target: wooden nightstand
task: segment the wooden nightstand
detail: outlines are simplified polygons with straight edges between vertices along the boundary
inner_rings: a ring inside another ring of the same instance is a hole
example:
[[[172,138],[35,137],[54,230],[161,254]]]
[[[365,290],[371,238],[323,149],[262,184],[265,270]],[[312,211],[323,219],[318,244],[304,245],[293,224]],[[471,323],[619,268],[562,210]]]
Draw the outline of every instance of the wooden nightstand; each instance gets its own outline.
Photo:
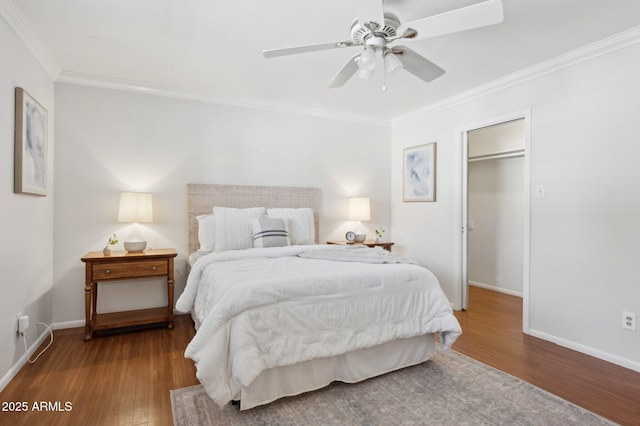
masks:
[[[360,243],[356,242],[348,244],[346,240],[339,241],[327,241],[327,244],[348,245],[365,245],[368,247],[381,247],[387,251],[391,252],[394,242],[385,242],[383,241],[379,242],[375,242],[371,240],[366,240]]]
[[[154,323],[168,322],[168,328],[173,329],[174,259],[178,253],[173,249],[158,249],[156,250],[147,250],[141,253],[128,253],[123,251],[113,252],[110,256],[106,256],[101,252],[90,252],[80,259],[86,264],[85,293],[85,340],[91,340],[94,331]],[[167,306],[154,308],[100,314],[96,312],[98,291],[98,283],[103,282],[150,277],[166,277],[167,281],[168,301]]]

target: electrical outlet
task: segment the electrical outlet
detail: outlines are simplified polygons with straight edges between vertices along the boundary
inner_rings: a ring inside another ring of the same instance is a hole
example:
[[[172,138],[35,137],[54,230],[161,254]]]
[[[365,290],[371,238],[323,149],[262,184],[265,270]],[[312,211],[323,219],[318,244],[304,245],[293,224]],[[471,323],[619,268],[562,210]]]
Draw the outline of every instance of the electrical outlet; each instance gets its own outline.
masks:
[[[628,330],[632,331],[636,331],[636,320],[637,318],[636,313],[627,312],[623,312],[622,315],[622,328]]]
[[[19,312],[17,315],[17,321],[18,323],[17,328],[17,332],[21,334],[23,334],[28,330],[29,326],[29,316],[27,315],[23,315]]]

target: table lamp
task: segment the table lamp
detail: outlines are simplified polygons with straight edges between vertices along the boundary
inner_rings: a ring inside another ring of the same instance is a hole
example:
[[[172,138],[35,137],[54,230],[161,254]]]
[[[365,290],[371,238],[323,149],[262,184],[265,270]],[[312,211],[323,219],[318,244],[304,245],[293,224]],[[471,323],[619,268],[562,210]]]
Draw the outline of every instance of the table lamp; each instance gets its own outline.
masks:
[[[133,223],[133,229],[128,239],[124,243],[124,247],[127,252],[134,253],[143,252],[148,243],[142,239],[139,232],[138,223],[149,223],[153,222],[152,194],[146,193],[121,192],[118,219],[118,223]]]
[[[370,221],[370,202],[369,198],[365,197],[357,197],[348,199],[348,220],[357,221]],[[363,242],[366,238],[366,234],[360,233],[362,234],[356,234],[355,238],[355,242]]]

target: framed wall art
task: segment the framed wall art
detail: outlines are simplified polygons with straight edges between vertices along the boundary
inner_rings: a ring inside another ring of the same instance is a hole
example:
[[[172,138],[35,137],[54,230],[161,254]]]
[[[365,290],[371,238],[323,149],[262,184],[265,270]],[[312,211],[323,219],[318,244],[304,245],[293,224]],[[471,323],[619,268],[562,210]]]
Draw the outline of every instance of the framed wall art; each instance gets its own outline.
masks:
[[[16,86],[15,93],[15,137],[14,170],[14,193],[47,196],[47,145],[48,123],[48,112],[41,105],[22,88]]]
[[[436,143],[434,142],[429,144],[403,149],[403,201],[407,202],[424,201],[436,201]]]

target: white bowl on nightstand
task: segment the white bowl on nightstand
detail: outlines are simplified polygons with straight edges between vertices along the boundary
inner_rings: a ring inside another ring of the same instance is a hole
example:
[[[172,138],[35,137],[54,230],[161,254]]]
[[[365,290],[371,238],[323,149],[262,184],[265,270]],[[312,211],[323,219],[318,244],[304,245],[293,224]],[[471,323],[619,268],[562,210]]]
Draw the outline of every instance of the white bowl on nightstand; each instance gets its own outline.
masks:
[[[363,243],[366,239],[366,234],[356,234],[355,238],[355,242]]]
[[[147,242],[145,241],[134,241],[130,242],[124,242],[124,247],[127,252],[132,253],[136,253],[143,252],[147,246]]]

